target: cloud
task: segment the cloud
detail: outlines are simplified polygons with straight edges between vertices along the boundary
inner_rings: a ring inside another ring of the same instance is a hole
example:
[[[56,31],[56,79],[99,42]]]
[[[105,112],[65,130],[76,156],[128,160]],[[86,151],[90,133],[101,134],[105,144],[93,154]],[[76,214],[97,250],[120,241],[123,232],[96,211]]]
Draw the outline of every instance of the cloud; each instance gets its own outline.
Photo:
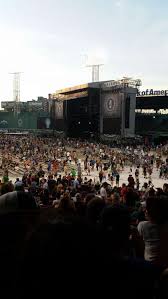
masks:
[[[116,7],[121,8],[123,5],[124,4],[120,1],[116,1],[115,4]]]

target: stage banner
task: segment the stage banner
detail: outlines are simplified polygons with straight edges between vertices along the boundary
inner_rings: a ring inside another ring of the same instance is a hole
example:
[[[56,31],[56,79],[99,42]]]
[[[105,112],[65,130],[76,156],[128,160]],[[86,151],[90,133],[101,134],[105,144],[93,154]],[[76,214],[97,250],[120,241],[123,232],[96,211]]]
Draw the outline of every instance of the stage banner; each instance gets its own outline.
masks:
[[[122,101],[122,93],[106,92],[105,91],[102,95],[103,113],[103,117],[106,118],[112,117],[113,118],[119,118],[121,117]]]
[[[63,101],[55,101],[55,118],[58,119],[63,119]]]

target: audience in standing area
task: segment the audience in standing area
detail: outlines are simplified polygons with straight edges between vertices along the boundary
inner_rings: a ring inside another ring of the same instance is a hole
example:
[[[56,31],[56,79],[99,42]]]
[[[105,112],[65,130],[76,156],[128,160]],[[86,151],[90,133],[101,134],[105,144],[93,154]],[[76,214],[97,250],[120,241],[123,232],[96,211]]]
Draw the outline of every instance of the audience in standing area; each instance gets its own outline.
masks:
[[[136,154],[131,156],[129,150],[121,150],[117,157],[117,150],[105,145],[74,140],[49,140],[32,136],[28,138],[1,137],[0,151],[2,159],[3,180],[0,184],[0,220],[1,242],[0,251],[2,260],[0,277],[1,291],[5,291],[7,297],[11,294],[19,298],[34,296],[40,296],[47,293],[48,298],[56,292],[62,296],[80,297],[85,296],[95,297],[99,296],[117,298],[164,298],[168,292],[167,282],[168,278],[168,183],[164,184],[162,188],[157,189],[151,182],[152,176],[151,171],[147,172],[151,179],[140,188],[136,185],[142,167],[142,172],[150,167],[167,167],[166,148],[158,148],[152,153],[151,149],[142,149],[142,161],[136,159]],[[135,181],[132,173],[128,177],[128,181],[120,185],[120,171],[130,163],[130,165],[138,163],[135,173]],[[21,180],[17,175],[14,182],[10,181],[9,175],[16,165],[22,165],[23,173]],[[111,180],[111,176],[116,179],[116,184]]]

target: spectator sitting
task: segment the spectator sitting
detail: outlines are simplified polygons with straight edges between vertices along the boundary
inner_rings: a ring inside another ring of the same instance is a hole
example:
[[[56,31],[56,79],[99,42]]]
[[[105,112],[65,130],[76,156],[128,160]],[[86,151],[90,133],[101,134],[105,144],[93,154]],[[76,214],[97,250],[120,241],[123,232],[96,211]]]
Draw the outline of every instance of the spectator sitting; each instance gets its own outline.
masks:
[[[146,201],[146,215],[147,221],[143,221],[138,224],[138,231],[144,242],[145,247],[144,254],[145,260],[152,262],[163,267],[168,267],[168,249],[167,245],[168,233],[168,202],[167,198],[161,197],[160,198],[156,197],[149,197]]]
[[[0,253],[2,257],[1,264],[1,272],[0,276],[1,286],[1,292],[3,288],[7,295],[8,290],[14,289],[15,280],[17,267],[20,261],[23,256],[26,242],[29,237],[36,226],[38,222],[39,216],[39,210],[34,199],[30,193],[18,191],[14,191],[0,196],[0,230],[1,240]]]
[[[44,189],[41,195],[41,198],[40,198],[43,205],[49,205],[49,191],[46,189]]]
[[[106,182],[105,181],[102,185],[101,189],[100,190],[100,195],[104,201],[105,200],[107,199],[107,191],[106,190],[108,186],[108,183]]]
[[[14,185],[15,191],[24,191],[24,185],[22,181],[18,178],[17,177],[15,184]]]
[[[87,217],[88,219],[91,223],[96,224],[100,222],[100,216],[102,211],[105,206],[105,204],[104,200],[99,197],[96,197],[94,198],[88,202],[87,207]]]
[[[26,295],[30,296],[32,292],[36,297],[37,293],[40,297],[46,291],[49,297],[55,292],[55,281],[57,281],[57,292],[61,293],[62,297],[73,296],[73,298],[79,298],[79,293],[82,289],[82,296],[87,297],[88,292],[91,297],[95,298],[101,294],[104,298],[108,297],[111,292],[119,299],[126,296],[131,299],[135,298],[135,291],[138,299],[144,298],[153,299],[153,284],[155,276],[153,268],[143,262],[139,263],[121,260],[117,258],[113,259],[111,255],[104,254],[102,250],[102,240],[102,236],[96,226],[92,226],[81,219],[70,218],[63,221],[58,220],[52,223],[41,226],[33,235],[30,240],[28,249],[19,272],[19,278],[17,288],[19,294],[23,299],[26,289]],[[54,275],[44,275],[55,269],[57,269]],[[125,239],[127,227],[124,233],[120,236]],[[75,285],[78,287],[74,287],[74,276],[72,272],[77,274],[75,278]],[[68,278],[65,285],[65,279],[63,279],[65,273]],[[111,290],[111,280],[113,283],[113,290]],[[115,235],[110,231],[110,237]],[[84,287],[86,277],[87,272],[87,282]],[[30,286],[27,289],[27,280]],[[119,220],[124,220],[122,216]]]
[[[3,183],[1,186],[1,195],[6,194],[6,193],[14,191],[14,184],[13,186],[12,181],[7,182],[9,183]]]
[[[82,216],[83,218],[85,216],[86,208],[86,204],[85,204],[81,194],[80,193],[76,193],[75,198],[75,206],[77,213],[78,216]]]
[[[70,195],[67,193],[65,193],[61,198],[60,203],[59,201],[58,211],[60,215],[61,213],[61,215],[66,217],[67,216],[71,216],[75,214],[76,212],[75,206],[74,202],[70,199]]]
[[[113,205],[120,205],[121,204],[120,201],[120,195],[119,194],[115,192],[116,193],[112,193],[111,196],[111,201]]]

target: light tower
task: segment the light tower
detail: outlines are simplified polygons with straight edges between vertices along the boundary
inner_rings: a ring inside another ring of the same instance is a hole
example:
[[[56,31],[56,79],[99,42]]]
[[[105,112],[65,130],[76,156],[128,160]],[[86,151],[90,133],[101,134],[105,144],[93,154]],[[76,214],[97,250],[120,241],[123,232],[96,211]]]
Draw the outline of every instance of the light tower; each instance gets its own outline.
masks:
[[[92,82],[99,82],[99,77],[100,67],[104,65],[102,64],[91,64],[93,65],[89,65],[85,66],[88,67],[92,69]]]
[[[20,77],[22,72],[16,72],[12,73],[9,73],[13,75],[13,100],[15,103],[15,105],[14,112],[18,114],[20,111],[20,104],[19,106],[20,99]]]

